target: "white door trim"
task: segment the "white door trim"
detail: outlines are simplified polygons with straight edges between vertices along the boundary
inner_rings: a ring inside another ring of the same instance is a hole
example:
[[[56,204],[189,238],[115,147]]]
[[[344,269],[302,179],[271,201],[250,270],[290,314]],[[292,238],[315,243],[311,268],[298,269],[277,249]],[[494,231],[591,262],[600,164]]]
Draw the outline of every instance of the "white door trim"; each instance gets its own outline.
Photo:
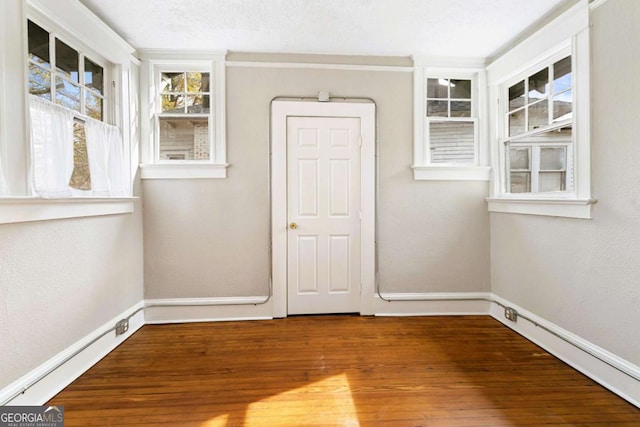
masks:
[[[273,317],[287,317],[287,311],[287,137],[287,117],[353,117],[360,118],[362,143],[361,158],[361,283],[360,314],[365,315],[373,314],[373,306],[375,287],[375,205],[375,125],[376,108],[374,103],[357,103],[282,101],[272,101],[271,108],[271,214],[272,240],[272,285]]]

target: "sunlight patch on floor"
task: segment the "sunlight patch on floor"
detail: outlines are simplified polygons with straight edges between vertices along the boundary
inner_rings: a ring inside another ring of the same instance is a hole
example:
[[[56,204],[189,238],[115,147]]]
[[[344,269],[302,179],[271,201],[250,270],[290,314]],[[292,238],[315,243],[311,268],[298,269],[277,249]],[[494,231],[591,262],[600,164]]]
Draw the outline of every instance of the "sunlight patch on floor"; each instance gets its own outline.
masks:
[[[301,425],[322,422],[322,420],[339,420],[342,426],[356,427],[360,425],[358,419],[356,408],[351,393],[351,388],[346,374],[340,374],[294,389],[281,393],[251,404],[247,409],[244,427],[264,426]]]
[[[226,427],[227,425],[229,416],[227,415],[222,415],[215,418],[209,420],[202,424],[201,425],[200,427]]]

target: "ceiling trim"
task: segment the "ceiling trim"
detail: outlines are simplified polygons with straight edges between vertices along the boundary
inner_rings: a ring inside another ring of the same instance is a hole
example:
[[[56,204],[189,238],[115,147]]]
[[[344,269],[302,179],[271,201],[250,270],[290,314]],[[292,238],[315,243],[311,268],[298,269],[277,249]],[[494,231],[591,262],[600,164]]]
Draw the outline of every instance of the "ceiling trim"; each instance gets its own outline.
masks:
[[[227,67],[250,68],[274,68],[305,69],[325,69],[336,70],[359,71],[371,71],[394,72],[413,72],[415,67],[409,66],[396,66],[374,65],[329,64],[290,62],[260,62],[250,61],[246,62],[242,61],[228,61],[225,63]]]

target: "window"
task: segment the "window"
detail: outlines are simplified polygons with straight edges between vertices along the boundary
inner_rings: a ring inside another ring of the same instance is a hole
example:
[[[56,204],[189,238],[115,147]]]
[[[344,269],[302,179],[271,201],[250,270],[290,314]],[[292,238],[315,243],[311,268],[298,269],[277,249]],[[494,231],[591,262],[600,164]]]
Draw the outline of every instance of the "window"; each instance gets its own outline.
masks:
[[[160,72],[159,111],[157,115],[158,127],[158,160],[210,160],[211,140],[209,132],[211,116],[210,101],[211,97],[210,86],[210,73],[199,71],[185,72]]]
[[[497,212],[590,219],[594,201],[591,196],[590,123],[590,55],[589,14],[587,2],[580,2],[487,66],[488,85],[492,98],[489,103],[493,120],[489,129],[490,139],[494,144],[491,151],[494,170],[488,201],[489,212]]]
[[[29,93],[56,103],[79,113],[98,120],[104,120],[104,68],[91,59],[51,34],[30,20],[28,26],[29,70],[28,77]]]
[[[0,8],[0,22],[4,35],[0,40],[0,75],[5,70],[4,65],[13,64],[11,76],[1,88],[0,122],[2,126],[0,150],[6,186],[0,185],[0,224],[125,213],[132,212],[130,163],[133,132],[129,125],[138,113],[132,102],[130,87],[135,84],[128,78],[129,70],[136,67],[137,60],[132,57],[135,49],[117,35],[104,23],[77,1],[65,2],[64,7],[55,7],[49,2],[26,0],[18,7]],[[106,123],[116,123],[122,127],[112,126]],[[70,197],[74,195],[92,197]]]
[[[573,191],[573,142],[572,124],[573,120],[572,75],[571,56],[567,56],[518,81],[507,89],[507,109],[505,121],[507,139],[504,140],[505,157],[507,161],[506,193],[552,193]]]
[[[476,68],[461,68],[456,66],[444,68],[432,68],[431,65],[414,69],[414,127],[414,180],[489,180],[488,157],[486,153],[486,138],[483,137],[486,126],[482,119],[483,110],[482,106],[486,99],[486,91],[483,67],[484,63],[479,61]],[[417,64],[422,61],[418,57]]]
[[[427,162],[434,164],[476,164],[476,118],[473,110],[472,93],[472,79],[427,78],[427,82],[426,133],[428,143]]]
[[[146,52],[144,49],[139,52],[143,62],[142,84],[150,88],[150,97],[142,100],[142,119],[151,125],[142,129],[142,138],[149,142],[142,147],[141,179],[226,178],[226,162],[224,100],[224,55],[151,50]]]
[[[122,177],[123,169],[122,142],[119,129],[103,123],[105,101],[104,90],[105,68],[32,21],[28,19],[28,84],[30,111],[30,136],[32,153],[33,187],[39,196],[58,198],[76,196],[122,197],[126,192]]]
[[[78,51],[32,21],[28,19],[28,89],[30,94],[62,106],[77,113],[73,123],[73,170],[69,183],[70,189],[77,190],[75,194],[88,194],[91,189],[91,181],[85,129],[85,116],[102,121],[104,117],[105,98],[104,93],[104,67],[99,65],[83,53]]]

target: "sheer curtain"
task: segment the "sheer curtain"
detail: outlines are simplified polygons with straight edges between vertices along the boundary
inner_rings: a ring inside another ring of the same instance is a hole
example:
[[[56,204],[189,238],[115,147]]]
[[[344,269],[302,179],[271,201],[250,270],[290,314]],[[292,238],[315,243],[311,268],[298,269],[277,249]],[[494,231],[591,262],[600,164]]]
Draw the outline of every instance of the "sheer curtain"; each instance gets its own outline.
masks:
[[[74,116],[71,111],[34,96],[30,96],[30,135],[32,150],[32,158],[34,179],[33,183],[35,192],[44,198],[65,197],[71,197],[72,195],[69,183],[74,167],[73,136],[73,124]]]
[[[130,195],[125,183],[124,176],[124,169],[122,140],[120,132],[118,128],[93,119],[87,119],[85,123],[85,128],[87,149],[92,187],[92,195],[99,197],[125,197]]]

